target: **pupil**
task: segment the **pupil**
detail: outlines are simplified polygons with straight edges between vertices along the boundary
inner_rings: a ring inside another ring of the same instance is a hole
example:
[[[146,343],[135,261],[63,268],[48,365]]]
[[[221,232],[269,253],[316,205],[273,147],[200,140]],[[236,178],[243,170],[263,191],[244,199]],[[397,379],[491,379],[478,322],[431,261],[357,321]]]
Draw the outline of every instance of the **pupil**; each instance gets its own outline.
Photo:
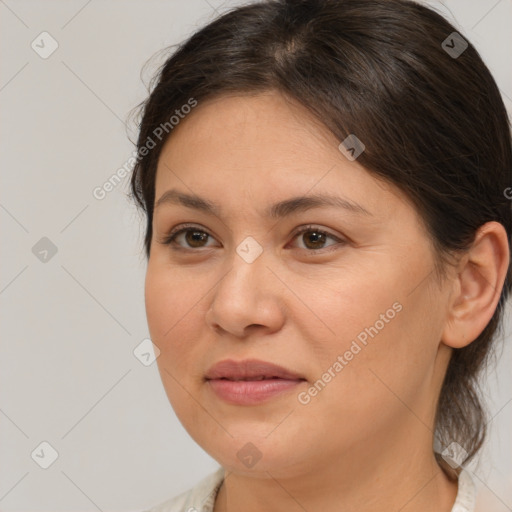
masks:
[[[205,242],[208,236],[208,234],[203,232],[197,231],[190,231],[186,233],[187,243],[194,247],[196,246],[200,246],[200,242],[203,241]],[[198,243],[199,241],[199,245],[195,245]]]
[[[319,233],[315,231],[310,231],[311,235],[307,236],[307,239],[313,239],[313,248],[317,248],[317,245],[314,244],[317,244],[321,245],[324,243],[324,239],[325,235],[321,233]],[[305,245],[308,246],[308,244]]]

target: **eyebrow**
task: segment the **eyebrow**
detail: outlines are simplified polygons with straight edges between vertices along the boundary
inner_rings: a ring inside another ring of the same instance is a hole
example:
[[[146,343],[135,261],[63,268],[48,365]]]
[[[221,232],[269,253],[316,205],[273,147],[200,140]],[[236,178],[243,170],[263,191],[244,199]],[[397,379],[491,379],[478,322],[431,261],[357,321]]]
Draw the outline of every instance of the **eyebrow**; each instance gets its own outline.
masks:
[[[341,197],[325,194],[314,194],[306,196],[299,196],[290,198],[279,202],[272,205],[264,212],[265,216],[276,219],[286,217],[296,213],[306,211],[310,209],[329,206],[344,209],[352,213],[372,216],[372,214],[361,205]],[[219,205],[211,201],[196,195],[184,193],[174,189],[165,192],[158,200],[155,205],[155,210],[165,204],[175,204],[198,210],[210,215],[221,216],[221,209]]]

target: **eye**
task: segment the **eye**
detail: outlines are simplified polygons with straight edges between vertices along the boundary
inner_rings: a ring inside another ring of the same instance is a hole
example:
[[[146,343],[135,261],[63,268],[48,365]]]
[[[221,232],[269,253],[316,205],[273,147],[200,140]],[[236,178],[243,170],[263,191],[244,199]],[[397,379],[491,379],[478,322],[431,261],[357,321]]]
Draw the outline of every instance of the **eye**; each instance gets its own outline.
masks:
[[[210,234],[197,226],[189,225],[182,226],[175,229],[164,238],[161,243],[174,246],[178,245],[177,249],[183,249],[209,247],[201,244],[207,241]],[[188,247],[176,243],[182,236],[185,235],[184,237]]]
[[[330,239],[334,240],[340,244],[344,244],[345,242],[337,237],[313,225],[309,225],[302,228],[294,234],[294,238],[300,237],[299,240],[304,240],[306,247],[303,249],[306,250],[313,251],[326,248],[324,246],[326,239],[330,238]]]
[[[161,242],[163,244],[173,246],[173,249],[180,250],[185,250],[212,247],[204,244],[209,238],[213,238],[208,232],[194,225],[183,225],[170,232]],[[302,240],[305,241],[305,247],[298,247],[302,250],[313,252],[317,252],[321,249],[325,249],[324,245],[329,238],[342,245],[347,242],[313,225],[309,225],[302,228],[293,234],[293,239],[302,236]],[[186,243],[186,245],[179,243],[180,239]]]

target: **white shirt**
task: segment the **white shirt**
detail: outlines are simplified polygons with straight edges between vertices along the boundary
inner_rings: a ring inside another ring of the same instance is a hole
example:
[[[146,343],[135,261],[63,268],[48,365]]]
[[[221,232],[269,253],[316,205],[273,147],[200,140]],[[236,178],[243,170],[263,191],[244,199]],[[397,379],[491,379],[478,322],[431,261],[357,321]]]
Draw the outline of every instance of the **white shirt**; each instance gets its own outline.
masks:
[[[215,472],[210,474],[204,478],[195,486],[189,490],[145,512],[213,512],[214,503],[219,489],[224,479],[224,470],[221,466]],[[476,492],[474,482],[470,473],[463,469],[459,476],[457,498],[450,512],[475,512]]]

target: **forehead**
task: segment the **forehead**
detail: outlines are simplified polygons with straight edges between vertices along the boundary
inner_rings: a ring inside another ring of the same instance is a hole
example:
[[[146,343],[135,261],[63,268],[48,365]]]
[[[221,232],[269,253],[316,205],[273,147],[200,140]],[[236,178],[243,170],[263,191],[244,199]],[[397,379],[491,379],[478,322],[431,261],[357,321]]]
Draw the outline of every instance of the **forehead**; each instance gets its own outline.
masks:
[[[240,166],[239,159],[251,157],[244,165],[256,167],[258,162],[293,162],[297,157],[312,163],[326,157],[326,151],[338,157],[338,143],[335,137],[301,105],[277,92],[271,91],[260,94],[242,95],[226,95],[209,99],[201,103],[174,128],[162,151],[162,157],[170,152],[172,159],[190,156],[208,161],[212,166],[219,160],[225,166],[231,161]]]
[[[400,191],[372,175],[355,161],[350,161],[338,150],[339,142],[334,135],[302,106],[276,92],[267,92],[259,95],[233,95],[214,98],[201,103],[175,127],[163,148],[158,163],[156,186],[156,201],[169,189],[177,187],[186,193],[193,189],[199,196],[215,198],[220,202],[229,202],[230,195],[250,201],[273,203],[286,197],[314,194],[340,194],[360,204],[365,203],[369,210],[379,201],[390,207],[389,197],[382,198],[383,193],[402,199]]]

